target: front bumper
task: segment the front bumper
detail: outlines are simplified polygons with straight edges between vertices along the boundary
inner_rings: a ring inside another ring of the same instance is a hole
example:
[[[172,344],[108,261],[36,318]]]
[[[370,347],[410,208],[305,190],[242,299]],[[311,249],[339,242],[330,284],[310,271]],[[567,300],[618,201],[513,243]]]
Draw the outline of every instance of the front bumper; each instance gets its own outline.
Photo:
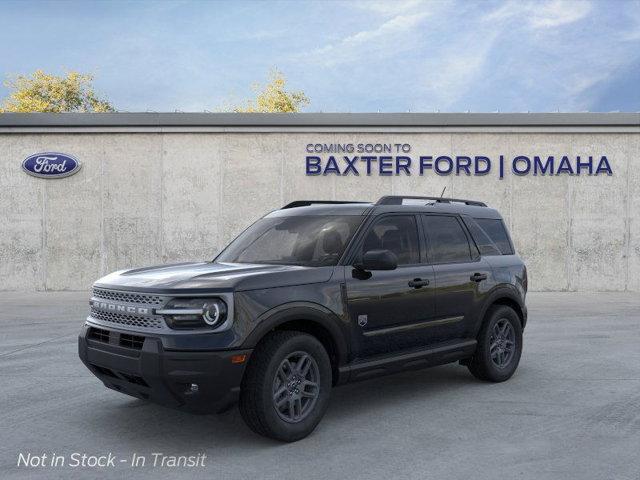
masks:
[[[165,350],[159,338],[127,331],[84,324],[78,339],[79,356],[82,361],[107,387],[123,393],[174,408],[180,408],[199,413],[219,412],[229,407],[238,399],[241,381],[251,350],[189,351]],[[247,355],[243,363],[233,363],[231,356]]]

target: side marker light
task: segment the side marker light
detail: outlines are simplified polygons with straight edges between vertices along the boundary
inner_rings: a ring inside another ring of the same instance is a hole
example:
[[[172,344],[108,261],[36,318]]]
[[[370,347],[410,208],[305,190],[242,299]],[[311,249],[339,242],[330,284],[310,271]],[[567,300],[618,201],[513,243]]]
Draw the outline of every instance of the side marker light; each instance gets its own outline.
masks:
[[[231,356],[231,363],[236,364],[241,364],[245,362],[247,358],[247,355],[245,354],[237,354],[239,355],[235,355]]]

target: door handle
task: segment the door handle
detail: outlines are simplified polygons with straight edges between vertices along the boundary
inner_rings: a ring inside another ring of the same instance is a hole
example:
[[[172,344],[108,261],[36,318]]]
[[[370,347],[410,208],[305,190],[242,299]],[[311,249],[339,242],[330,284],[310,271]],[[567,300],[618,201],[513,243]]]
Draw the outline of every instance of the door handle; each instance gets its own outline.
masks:
[[[471,275],[470,280],[477,282],[488,279],[486,274],[478,273],[473,273],[475,274]]]
[[[414,288],[421,288],[421,287],[429,285],[429,279],[423,280],[420,278],[416,278],[408,282],[408,286]]]

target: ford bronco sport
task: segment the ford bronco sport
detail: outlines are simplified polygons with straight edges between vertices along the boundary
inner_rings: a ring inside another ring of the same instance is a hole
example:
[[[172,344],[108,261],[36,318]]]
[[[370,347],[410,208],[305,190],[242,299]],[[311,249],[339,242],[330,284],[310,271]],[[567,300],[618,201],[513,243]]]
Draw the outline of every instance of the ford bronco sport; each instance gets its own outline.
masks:
[[[499,383],[513,376],[522,352],[522,332],[527,320],[527,270],[518,257],[499,213],[480,202],[447,198],[387,196],[374,203],[323,201],[296,201],[263,217],[242,233],[211,262],[189,263],[119,271],[106,276],[94,283],[88,317],[79,337],[79,356],[87,367],[109,388],[136,397],[197,412],[222,411],[238,400],[243,419],[254,432],[283,441],[297,441],[312,432],[326,411],[333,386],[386,373],[459,361],[478,379]]]

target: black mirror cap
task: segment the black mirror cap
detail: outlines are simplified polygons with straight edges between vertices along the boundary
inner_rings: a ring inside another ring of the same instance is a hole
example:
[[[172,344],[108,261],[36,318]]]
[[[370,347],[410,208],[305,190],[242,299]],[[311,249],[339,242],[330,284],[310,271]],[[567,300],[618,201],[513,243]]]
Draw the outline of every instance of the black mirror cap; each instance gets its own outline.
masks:
[[[377,249],[379,250],[370,250],[364,253],[361,263],[358,266],[367,271],[376,270],[394,270],[397,268],[398,262],[397,256],[389,250]]]

